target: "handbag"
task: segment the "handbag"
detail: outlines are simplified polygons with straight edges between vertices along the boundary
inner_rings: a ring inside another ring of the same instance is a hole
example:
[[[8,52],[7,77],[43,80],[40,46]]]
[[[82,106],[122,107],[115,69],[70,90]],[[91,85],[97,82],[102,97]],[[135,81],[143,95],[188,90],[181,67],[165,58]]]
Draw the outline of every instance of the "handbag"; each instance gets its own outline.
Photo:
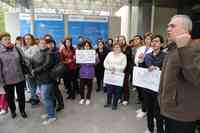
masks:
[[[53,66],[53,67],[50,72],[50,77],[54,79],[56,79],[63,76],[64,73],[68,72],[68,70],[66,66],[66,65],[61,62],[57,64]]]
[[[31,74],[31,72],[23,57],[21,52],[18,47],[15,47],[20,57],[20,62],[23,74],[26,75],[27,74]]]

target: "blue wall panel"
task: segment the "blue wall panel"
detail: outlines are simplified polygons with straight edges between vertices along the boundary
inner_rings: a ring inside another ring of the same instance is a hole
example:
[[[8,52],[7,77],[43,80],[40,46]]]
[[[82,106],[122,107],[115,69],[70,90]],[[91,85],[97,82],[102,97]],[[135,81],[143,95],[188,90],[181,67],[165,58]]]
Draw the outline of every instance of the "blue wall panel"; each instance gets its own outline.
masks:
[[[34,24],[35,28],[34,34],[36,34],[34,35],[38,37],[42,37],[46,34],[51,34],[57,42],[58,43],[63,40],[65,32],[64,34],[64,21],[58,21],[42,20],[35,20]]]
[[[30,20],[20,20],[20,35],[23,36],[28,33],[30,33],[31,25]]]
[[[73,38],[73,43],[74,45],[78,44],[78,37],[81,36],[82,36],[88,39],[92,42],[93,45],[97,45],[96,44],[97,39],[103,38],[101,39],[107,40],[108,38],[108,22],[97,22],[99,21],[95,22],[91,21],[92,22],[85,21],[85,23],[83,19],[83,21],[69,21],[68,24],[68,32]]]

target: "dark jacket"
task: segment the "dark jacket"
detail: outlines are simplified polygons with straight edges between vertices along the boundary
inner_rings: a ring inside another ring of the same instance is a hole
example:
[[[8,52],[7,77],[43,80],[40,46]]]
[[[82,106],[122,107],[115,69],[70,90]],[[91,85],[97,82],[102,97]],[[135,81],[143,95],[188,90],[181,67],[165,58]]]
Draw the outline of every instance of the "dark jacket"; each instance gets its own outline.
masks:
[[[168,49],[168,53],[166,57],[165,58],[162,70],[160,86],[160,91],[159,100],[161,112],[161,114],[169,118],[181,121],[195,121],[200,119],[200,108],[199,104],[200,98],[200,40],[191,40],[188,44],[187,46],[181,48],[177,48],[175,43],[170,44],[171,47]]]
[[[132,50],[130,46],[125,46],[127,47],[123,49],[123,53],[126,55],[127,61],[127,65],[125,69],[125,73],[128,73],[126,74],[131,73],[133,65],[132,54]]]
[[[152,65],[155,66],[159,67],[161,71],[163,63],[163,62],[166,54],[164,52],[160,51],[160,53],[158,55],[154,56],[152,51],[151,53],[150,53],[145,56],[144,60],[145,66],[146,68]]]
[[[100,63],[96,64],[95,69],[95,74],[98,78],[99,77],[103,78],[104,72],[104,65],[103,64],[106,57],[109,51],[108,51],[106,47],[105,49],[104,47],[103,52],[100,52],[98,48],[96,50],[97,55],[98,53],[99,62]]]
[[[140,67],[148,68],[148,67],[153,65],[154,66],[160,67],[159,68],[161,71],[162,66],[166,53],[165,53],[161,51],[160,52],[159,54],[155,56],[154,54],[153,56],[153,52],[150,53],[145,56],[144,61],[144,62],[139,64]],[[148,89],[144,89],[144,91],[155,95],[158,95],[158,93]]]
[[[51,59],[53,59],[48,48],[44,48],[46,49],[40,49],[37,54],[33,56],[33,58],[31,62],[32,64],[32,68],[37,81],[39,84],[48,83],[52,82],[54,80],[50,78],[50,74],[49,73],[52,68],[54,65],[53,60]]]

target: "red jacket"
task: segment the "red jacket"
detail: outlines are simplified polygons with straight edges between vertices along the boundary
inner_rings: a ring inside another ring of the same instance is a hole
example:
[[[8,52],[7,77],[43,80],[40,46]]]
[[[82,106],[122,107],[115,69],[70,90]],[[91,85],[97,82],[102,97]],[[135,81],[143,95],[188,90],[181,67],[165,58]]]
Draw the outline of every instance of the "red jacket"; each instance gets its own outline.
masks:
[[[64,47],[61,51],[60,55],[62,63],[63,62],[64,62],[69,70],[73,70],[77,69],[77,67],[75,59],[75,51],[73,50],[69,50],[65,48]]]

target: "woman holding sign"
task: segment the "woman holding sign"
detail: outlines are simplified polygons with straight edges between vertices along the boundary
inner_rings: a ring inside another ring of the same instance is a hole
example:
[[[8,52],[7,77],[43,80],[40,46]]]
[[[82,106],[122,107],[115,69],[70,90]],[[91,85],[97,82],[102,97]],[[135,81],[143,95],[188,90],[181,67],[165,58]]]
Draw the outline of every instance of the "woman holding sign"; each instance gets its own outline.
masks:
[[[104,64],[105,70],[110,71],[114,74],[114,73],[118,72],[123,73],[125,68],[127,64],[127,60],[125,55],[122,52],[122,50],[119,43],[116,43],[113,47],[113,51],[108,54],[105,59]],[[106,105],[103,106],[106,107],[110,107],[112,103],[112,109],[115,110],[117,109],[118,101],[121,95],[122,91],[122,87],[120,86],[108,84],[106,84],[107,92],[107,101]]]
[[[79,104],[83,104],[85,102],[86,105],[89,105],[90,103],[91,96],[93,83],[93,79],[95,76],[95,64],[93,63],[81,63],[80,66],[80,91],[81,99],[79,103]],[[93,49],[91,43],[89,41],[85,41],[83,47],[84,45],[84,50],[92,50]],[[85,87],[87,87],[87,89],[86,102],[85,100]],[[87,51],[83,51],[85,52]]]

